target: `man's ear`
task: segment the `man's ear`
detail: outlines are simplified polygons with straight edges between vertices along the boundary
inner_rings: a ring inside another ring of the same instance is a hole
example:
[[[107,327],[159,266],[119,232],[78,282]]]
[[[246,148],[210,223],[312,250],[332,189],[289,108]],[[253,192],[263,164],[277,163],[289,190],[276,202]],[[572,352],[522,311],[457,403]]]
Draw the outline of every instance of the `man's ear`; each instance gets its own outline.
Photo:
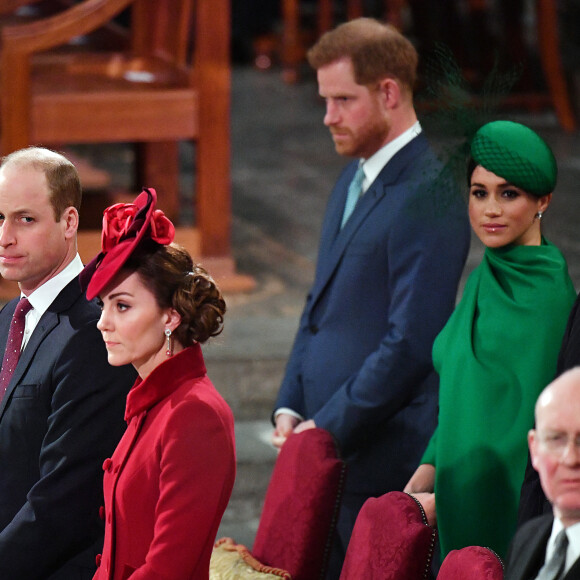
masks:
[[[78,229],[79,225],[79,215],[77,209],[72,206],[65,208],[61,219],[65,221],[65,237],[68,238],[73,237],[76,233]]]
[[[528,433],[528,444],[531,458],[532,466],[537,470],[536,464],[537,450],[538,441],[537,438],[537,434],[535,430],[531,429]]]
[[[392,109],[398,106],[401,100],[402,96],[400,87],[396,80],[391,78],[386,78],[379,81],[379,90],[381,97],[381,99],[386,108]]]

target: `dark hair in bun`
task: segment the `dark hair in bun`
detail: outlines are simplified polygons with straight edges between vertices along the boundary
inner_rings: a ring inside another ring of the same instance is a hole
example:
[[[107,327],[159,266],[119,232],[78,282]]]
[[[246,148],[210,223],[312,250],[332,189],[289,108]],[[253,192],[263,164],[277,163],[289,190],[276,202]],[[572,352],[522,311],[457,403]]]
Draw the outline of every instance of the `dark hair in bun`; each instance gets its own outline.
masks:
[[[202,343],[219,334],[223,329],[223,317],[226,311],[226,305],[221,293],[214,280],[203,267],[195,264],[187,251],[178,244],[162,245],[151,242],[130,257],[122,269],[137,272],[143,282],[153,293],[160,308],[173,307],[181,317],[181,324],[172,332],[176,339],[185,347],[190,346],[196,342]]]

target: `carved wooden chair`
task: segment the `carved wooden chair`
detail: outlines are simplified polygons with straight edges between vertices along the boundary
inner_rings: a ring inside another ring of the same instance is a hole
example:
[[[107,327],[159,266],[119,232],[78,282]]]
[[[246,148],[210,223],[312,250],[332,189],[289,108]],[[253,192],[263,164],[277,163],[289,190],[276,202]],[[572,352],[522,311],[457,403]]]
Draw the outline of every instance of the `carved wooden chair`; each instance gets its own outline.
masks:
[[[178,228],[177,241],[184,245],[218,277],[235,276],[230,247],[230,79],[229,46],[230,25],[229,0],[82,0],[53,15],[28,23],[3,26],[1,30],[0,79],[2,90],[0,101],[0,148],[3,155],[31,144],[138,143],[136,192],[144,185],[157,188],[162,209],[175,220],[178,216],[179,169],[178,142],[184,140],[195,141],[195,180],[194,205],[195,227]],[[92,45],[82,50],[70,44],[108,25],[127,8],[130,12],[130,26],[127,50],[93,50]],[[95,255],[98,250],[99,231],[79,234],[79,247],[88,242],[87,254]],[[0,15],[3,11],[28,3],[17,0],[0,0]]]
[[[560,54],[556,0],[535,0],[538,42],[538,49],[548,90],[548,103],[552,105],[562,128],[568,132],[576,129],[577,123],[571,103]],[[292,83],[297,81],[300,63],[303,61],[306,49],[301,26],[301,15],[300,0],[282,0],[281,8],[283,25],[282,31],[281,54],[284,81]],[[317,0],[317,36],[334,27],[334,0]],[[403,28],[403,13],[407,0],[384,0],[384,19],[398,28]],[[363,0],[344,0],[346,19],[350,20],[364,15]],[[465,10],[481,13],[488,9],[486,0],[464,0]],[[535,108],[539,102],[538,95],[527,95],[522,104]]]

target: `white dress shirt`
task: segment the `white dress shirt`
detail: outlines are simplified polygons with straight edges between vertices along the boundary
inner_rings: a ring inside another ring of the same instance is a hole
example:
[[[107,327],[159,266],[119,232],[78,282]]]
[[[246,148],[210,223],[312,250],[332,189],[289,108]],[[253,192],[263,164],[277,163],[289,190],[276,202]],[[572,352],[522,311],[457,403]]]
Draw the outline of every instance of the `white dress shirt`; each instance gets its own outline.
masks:
[[[580,522],[566,528],[566,534],[568,538],[568,546],[566,556],[566,561],[564,570],[564,574],[567,573],[572,566],[580,556]],[[554,551],[555,539],[564,526],[558,518],[554,518],[551,534],[546,547],[545,563],[551,557]]]
[[[47,281],[28,296],[26,296],[33,308],[26,314],[24,335],[22,342],[21,350],[23,350],[40,319],[61,291],[82,271],[84,266],[78,252],[74,259],[59,273]],[[21,297],[25,296],[22,293]]]
[[[365,160],[361,159],[363,170],[365,174],[365,178],[362,184],[362,190],[364,194],[390,160],[405,146],[423,131],[418,120],[416,123],[396,138],[385,145],[369,158]]]

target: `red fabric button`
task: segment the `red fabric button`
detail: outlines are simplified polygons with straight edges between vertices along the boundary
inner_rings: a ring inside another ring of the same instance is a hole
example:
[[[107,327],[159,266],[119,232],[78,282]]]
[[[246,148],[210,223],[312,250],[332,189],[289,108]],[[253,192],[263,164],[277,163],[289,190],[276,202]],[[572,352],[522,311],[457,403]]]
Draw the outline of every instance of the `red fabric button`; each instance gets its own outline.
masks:
[[[112,464],[112,459],[110,458],[108,458],[104,460],[103,465],[102,467],[104,471],[110,471]]]
[[[97,554],[95,560],[97,568],[98,566],[99,568],[101,563],[102,557],[102,555],[101,554]]]

